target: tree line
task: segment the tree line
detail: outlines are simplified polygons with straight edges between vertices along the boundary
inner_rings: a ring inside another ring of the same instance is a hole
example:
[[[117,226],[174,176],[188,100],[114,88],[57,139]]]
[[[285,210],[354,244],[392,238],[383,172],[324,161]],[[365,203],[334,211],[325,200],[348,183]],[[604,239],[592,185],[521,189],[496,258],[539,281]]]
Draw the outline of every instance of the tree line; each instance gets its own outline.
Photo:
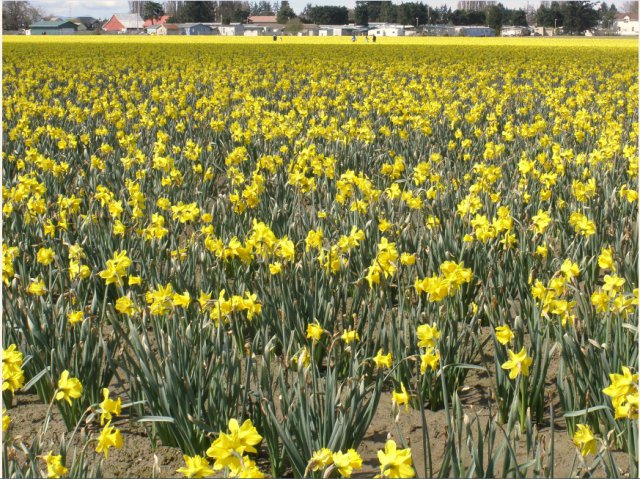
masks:
[[[544,2],[535,10],[526,12],[522,9],[510,9],[499,3],[481,11],[453,10],[445,5],[434,7],[422,2],[405,2],[397,5],[390,1],[357,1],[354,9],[338,6],[309,4],[297,15],[287,1],[183,1],[174,0],[161,3],[152,1],[129,1],[131,13],[139,13],[146,19],[157,19],[167,14],[171,23],[205,22],[246,23],[249,15],[275,15],[278,23],[290,25],[292,32],[300,28],[303,23],[340,25],[350,23],[365,25],[375,22],[397,23],[405,25],[415,25],[434,24],[460,26],[469,25],[486,25],[499,31],[504,25],[527,26],[532,23],[542,27],[561,28],[567,34],[579,34],[594,28],[612,29],[618,10],[614,4],[598,3],[589,0]],[[3,31],[13,31],[26,28],[31,24],[44,18],[44,11],[34,7],[27,1],[2,1]],[[638,1],[626,1],[621,8],[624,13],[638,12]]]

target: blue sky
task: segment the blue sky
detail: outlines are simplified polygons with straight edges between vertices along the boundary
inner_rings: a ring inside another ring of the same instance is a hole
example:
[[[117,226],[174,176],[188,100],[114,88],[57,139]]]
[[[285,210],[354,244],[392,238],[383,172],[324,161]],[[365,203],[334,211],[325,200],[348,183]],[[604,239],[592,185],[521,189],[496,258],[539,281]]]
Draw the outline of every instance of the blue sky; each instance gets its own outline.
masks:
[[[72,0],[31,0],[31,4],[41,8],[47,13],[60,16],[91,16],[97,18],[110,18],[113,13],[123,13],[128,11],[128,2],[125,0],[96,0],[92,1]],[[307,3],[322,5],[343,5],[352,8],[355,4],[355,0],[323,0],[317,1],[311,0],[290,0],[290,4],[296,13],[300,12],[304,8]],[[501,3],[507,7],[514,8],[524,8],[529,4],[536,8],[539,6],[539,0],[502,0]],[[457,0],[422,0],[423,2],[435,7],[444,4],[455,8],[457,4]],[[394,3],[403,3],[399,0],[394,0]],[[163,0],[155,0],[161,3]]]

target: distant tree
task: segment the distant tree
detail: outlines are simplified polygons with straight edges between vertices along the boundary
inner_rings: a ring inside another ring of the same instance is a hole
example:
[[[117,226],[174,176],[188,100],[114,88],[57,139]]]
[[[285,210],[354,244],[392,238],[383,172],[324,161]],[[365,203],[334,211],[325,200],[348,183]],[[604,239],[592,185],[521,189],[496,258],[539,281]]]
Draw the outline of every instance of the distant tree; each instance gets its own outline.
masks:
[[[272,9],[272,5],[266,0],[261,0],[263,1],[251,3],[250,11],[251,15],[258,15],[262,16],[269,15],[274,15],[275,11]]]
[[[309,13],[311,22],[318,24],[331,24],[336,25],[348,23],[348,10],[346,7],[328,6],[313,6]]]
[[[622,6],[622,10],[621,8],[622,13],[629,14],[638,13],[639,6],[639,2],[637,1],[625,1]]]
[[[515,10],[510,10],[506,20],[504,24],[508,24],[516,26],[528,26],[527,11],[520,9]]]
[[[416,25],[416,20],[421,24],[425,24],[427,21],[427,6],[422,3],[408,2],[397,5],[396,9],[397,15],[396,21],[401,24],[406,25]]]
[[[45,16],[43,11],[41,9],[34,7],[27,1],[2,1],[2,27],[3,31],[16,31],[22,29],[28,29],[32,23],[39,21]]]
[[[616,7],[613,2],[608,8],[606,2],[601,2],[600,8],[598,12],[600,19],[600,23],[603,29],[610,29],[614,26],[615,22],[615,18],[618,12]]]
[[[397,22],[397,6],[389,1],[379,3],[381,7],[380,12],[380,17],[379,21],[393,23]]]
[[[240,8],[235,10],[231,13],[230,21],[234,23],[242,23],[246,24],[248,22],[248,18],[250,15],[250,13],[248,9]]]
[[[303,22],[299,19],[301,18],[294,17],[296,18],[291,18],[287,23],[284,29],[285,32],[293,35],[297,35],[298,33],[303,31],[304,27],[303,26]]]
[[[279,9],[277,13],[277,22],[281,24],[287,24],[290,19],[296,17],[294,10],[290,7],[288,1],[282,1]]]
[[[592,1],[569,1],[561,3],[561,9],[563,17],[563,28],[565,33],[574,34],[581,34],[588,30],[592,29],[598,25],[599,17],[598,13],[595,9]]]
[[[304,9],[300,12],[299,17],[303,22],[304,23],[312,23],[311,17],[311,13],[310,13],[313,6],[311,3],[307,3]]]
[[[182,8],[175,18],[179,23],[189,23],[210,22],[214,21],[216,8],[213,1],[189,1],[184,3]]]
[[[369,21],[369,17],[368,2],[357,2],[354,11],[354,24],[359,25],[367,26]]]
[[[502,4],[496,4],[498,5],[493,5],[488,8],[485,13],[485,19],[486,25],[493,29],[498,33],[499,33],[502,27],[507,19],[507,12]]]
[[[459,26],[480,25],[484,25],[486,22],[486,15],[485,11],[470,11],[457,9],[452,12],[449,17],[449,21],[454,25]]]
[[[561,7],[559,3],[555,1],[548,7],[541,3],[541,5],[536,12],[536,25],[544,27],[561,27],[563,24],[563,13]]]
[[[146,20],[151,19],[154,24],[165,14],[164,7],[160,3],[154,2],[145,2],[143,18]]]
[[[428,22],[432,24],[446,24],[450,23],[450,19],[452,12],[451,8],[446,6],[445,4],[440,7],[435,9],[428,9]]]

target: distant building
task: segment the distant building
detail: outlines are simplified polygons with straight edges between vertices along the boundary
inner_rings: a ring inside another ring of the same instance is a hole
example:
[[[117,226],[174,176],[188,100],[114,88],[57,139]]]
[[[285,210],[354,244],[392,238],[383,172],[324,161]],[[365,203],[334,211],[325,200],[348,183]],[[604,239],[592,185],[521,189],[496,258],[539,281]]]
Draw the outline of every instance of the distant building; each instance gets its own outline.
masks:
[[[156,34],[159,35],[179,35],[180,33],[180,29],[178,25],[174,24],[165,23],[160,25],[159,25],[156,30]]]
[[[243,31],[244,36],[265,36],[265,35],[269,36],[275,33],[279,32],[282,25],[277,24],[277,28],[267,25],[258,25],[248,24],[244,26],[244,33]]]
[[[89,30],[94,30],[101,25],[99,20],[92,17],[77,17],[70,20],[78,26],[78,31]]]
[[[557,34],[560,34],[561,30],[561,28],[556,29],[552,27],[547,27],[537,26],[539,27],[534,27],[534,35],[539,36],[553,36]]]
[[[457,36],[476,37],[491,37],[496,36],[495,29],[489,27],[481,26],[460,26],[455,28],[455,33]]]
[[[501,37],[507,37],[526,36],[530,35],[530,31],[528,27],[520,26],[503,26],[500,33]]]
[[[200,23],[185,23],[179,24],[180,34],[183,35],[210,35],[214,34],[214,30],[211,26]]]
[[[103,30],[107,32],[128,34],[135,33],[140,33],[144,31],[144,21],[140,15],[136,14],[123,13],[123,14],[118,13],[113,15],[110,20],[103,25]]]
[[[462,1],[458,1],[457,8],[458,10],[473,11],[483,11],[497,4],[497,1],[491,0],[464,0]]]
[[[221,36],[243,36],[244,32],[244,26],[241,24],[232,24],[228,25],[220,25],[218,28]]]
[[[386,36],[393,37],[405,36],[406,34],[405,28],[403,26],[395,25],[388,25],[384,26],[380,26],[376,28],[368,30],[368,35],[373,36],[382,37]]]
[[[256,15],[252,16],[248,16],[247,20],[249,24],[256,24],[265,25],[265,24],[273,26],[279,25],[277,21],[277,17],[275,15],[271,16],[267,15]]]
[[[57,21],[41,21],[32,24],[29,30],[26,31],[28,35],[64,35],[73,34],[77,31],[78,27],[74,22],[59,20]]]
[[[320,29],[318,25],[314,24],[303,24],[303,30],[297,34],[300,36],[318,36],[319,32]]]
[[[321,25],[318,32],[319,36],[345,36],[360,35],[360,34],[368,31],[368,28],[359,26],[347,25]]]
[[[640,31],[640,25],[638,19],[638,12],[633,13],[629,14],[621,13],[623,14],[617,14],[615,18],[615,25],[619,34],[622,35],[632,35],[637,36]]]
[[[456,32],[455,27],[448,25],[422,25],[422,34],[429,36],[455,36]]]
[[[169,15],[164,15],[158,18],[151,18],[144,21],[143,26],[144,27],[146,28],[153,25],[161,25],[167,23],[170,17]]]

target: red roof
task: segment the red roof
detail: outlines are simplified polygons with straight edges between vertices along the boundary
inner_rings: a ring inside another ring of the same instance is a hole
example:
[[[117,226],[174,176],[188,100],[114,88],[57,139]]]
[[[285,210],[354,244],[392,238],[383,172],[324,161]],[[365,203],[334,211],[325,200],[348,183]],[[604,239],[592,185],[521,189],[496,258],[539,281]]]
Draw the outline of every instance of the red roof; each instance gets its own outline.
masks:
[[[277,23],[277,18],[274,14],[274,16],[261,15],[263,16],[257,15],[255,16],[249,16],[248,18],[248,22],[251,23]]]
[[[158,25],[165,24],[168,20],[170,17],[169,15],[165,15],[157,19],[152,19],[152,18],[145,20],[144,24],[143,25],[144,27],[148,27],[152,25]]]
[[[623,20],[626,18],[624,17],[629,17],[629,21],[638,21],[638,15],[637,11],[632,13],[620,13],[615,16],[616,20]]]
[[[125,26],[119,21],[118,20],[115,15],[113,15],[110,20],[103,25],[103,30],[108,31],[121,31],[125,29]]]

